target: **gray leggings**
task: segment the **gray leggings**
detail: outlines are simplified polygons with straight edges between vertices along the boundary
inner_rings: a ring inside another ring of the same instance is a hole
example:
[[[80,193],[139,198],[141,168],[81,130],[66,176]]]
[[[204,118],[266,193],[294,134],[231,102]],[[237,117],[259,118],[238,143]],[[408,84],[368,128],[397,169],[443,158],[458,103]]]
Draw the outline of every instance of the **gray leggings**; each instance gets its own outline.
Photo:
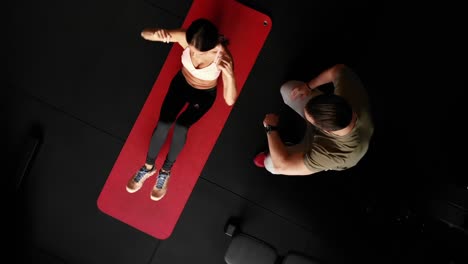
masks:
[[[195,123],[206,114],[213,104],[216,98],[216,87],[202,90],[191,87],[186,81],[182,73],[180,71],[173,79],[163,102],[160,113],[160,117],[150,142],[146,160],[146,164],[154,165],[156,158],[166,139],[173,124],[174,126],[173,133],[169,151],[162,167],[165,171],[170,171],[177,157],[182,150],[185,144],[188,130]],[[181,114],[180,111],[186,106],[186,108]]]

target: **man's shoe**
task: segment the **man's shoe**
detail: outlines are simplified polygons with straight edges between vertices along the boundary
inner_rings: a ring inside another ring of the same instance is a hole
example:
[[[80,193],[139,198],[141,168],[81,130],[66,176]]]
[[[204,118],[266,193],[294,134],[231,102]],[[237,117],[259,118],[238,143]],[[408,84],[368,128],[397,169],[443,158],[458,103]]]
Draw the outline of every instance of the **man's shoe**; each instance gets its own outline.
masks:
[[[139,170],[128,182],[126,186],[126,190],[130,193],[133,193],[137,191],[143,186],[144,182],[156,172],[155,166],[150,170],[146,169],[146,166],[143,165]]]
[[[157,177],[156,183],[152,190],[151,195],[151,199],[155,201],[158,201],[162,199],[165,195],[167,191],[167,188],[170,175],[170,172],[162,171],[164,170],[159,170],[159,173]]]
[[[266,153],[265,152],[261,152],[255,156],[254,160],[254,164],[258,167],[263,168],[265,167],[264,162],[266,157]]]

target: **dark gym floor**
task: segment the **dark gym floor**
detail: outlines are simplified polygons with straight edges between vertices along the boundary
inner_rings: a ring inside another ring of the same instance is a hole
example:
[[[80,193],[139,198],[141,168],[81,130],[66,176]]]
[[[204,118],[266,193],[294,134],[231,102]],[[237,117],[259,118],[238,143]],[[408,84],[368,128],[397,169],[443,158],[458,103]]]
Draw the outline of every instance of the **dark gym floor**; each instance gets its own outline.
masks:
[[[295,250],[320,259],[327,263],[466,263],[467,239],[467,178],[464,170],[462,100],[463,89],[467,88],[465,79],[466,43],[464,39],[466,21],[457,13],[458,7],[443,8],[439,5],[411,8],[407,5],[368,0],[346,1],[273,1],[245,0],[239,1],[272,17],[272,29],[197,183],[171,237],[167,240],[159,241],[99,211],[96,200],[169,52],[170,46],[151,43],[142,39],[139,34],[144,27],[158,26],[175,29],[181,25],[192,2],[188,0],[168,1],[159,0],[117,1],[26,1],[8,3],[5,53],[7,61],[6,81],[3,85],[2,115],[6,121],[6,177],[15,174],[15,212],[14,223],[15,257],[19,263],[205,263],[224,263],[223,257],[230,240],[222,230],[229,217],[241,218],[243,231],[269,243],[282,254]],[[358,73],[370,94],[376,129],[369,152],[357,167],[341,172],[325,172],[307,177],[289,177],[270,174],[252,164],[252,157],[267,144],[261,122],[267,112],[279,112],[283,123],[294,129],[294,133],[282,134],[292,139],[300,137],[304,122],[282,103],[279,86],[288,79],[308,80],[335,63],[346,63]]]

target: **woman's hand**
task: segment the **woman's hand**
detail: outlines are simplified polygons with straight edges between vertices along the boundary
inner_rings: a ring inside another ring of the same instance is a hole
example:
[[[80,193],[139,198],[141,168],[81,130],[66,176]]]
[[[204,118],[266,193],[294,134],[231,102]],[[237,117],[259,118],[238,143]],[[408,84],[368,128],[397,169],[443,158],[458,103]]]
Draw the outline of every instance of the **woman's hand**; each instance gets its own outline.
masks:
[[[171,42],[171,38],[172,38],[171,34],[165,29],[161,29],[155,28],[157,29],[146,29],[142,31],[141,35],[144,39],[154,41],[160,41],[166,43],[167,43]]]
[[[232,78],[234,77],[233,62],[232,58],[224,49],[219,53],[218,57],[219,56],[217,63],[217,67],[223,72],[223,74]]]

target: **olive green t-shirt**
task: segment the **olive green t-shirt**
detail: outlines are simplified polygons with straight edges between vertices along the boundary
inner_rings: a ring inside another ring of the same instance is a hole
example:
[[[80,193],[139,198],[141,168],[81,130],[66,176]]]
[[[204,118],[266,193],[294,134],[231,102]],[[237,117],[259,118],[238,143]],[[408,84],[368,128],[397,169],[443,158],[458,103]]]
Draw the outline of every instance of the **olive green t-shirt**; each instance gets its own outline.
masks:
[[[307,128],[304,139],[305,154],[304,159],[305,164],[312,172],[316,172],[326,170],[344,170],[355,166],[368,150],[369,142],[373,133],[374,127],[371,117],[368,96],[358,76],[350,69],[350,68],[345,67],[334,82],[335,90],[335,94],[339,95],[345,98],[350,104],[357,116],[356,124],[350,133],[344,136],[339,136],[327,133],[315,128],[308,122]]]

